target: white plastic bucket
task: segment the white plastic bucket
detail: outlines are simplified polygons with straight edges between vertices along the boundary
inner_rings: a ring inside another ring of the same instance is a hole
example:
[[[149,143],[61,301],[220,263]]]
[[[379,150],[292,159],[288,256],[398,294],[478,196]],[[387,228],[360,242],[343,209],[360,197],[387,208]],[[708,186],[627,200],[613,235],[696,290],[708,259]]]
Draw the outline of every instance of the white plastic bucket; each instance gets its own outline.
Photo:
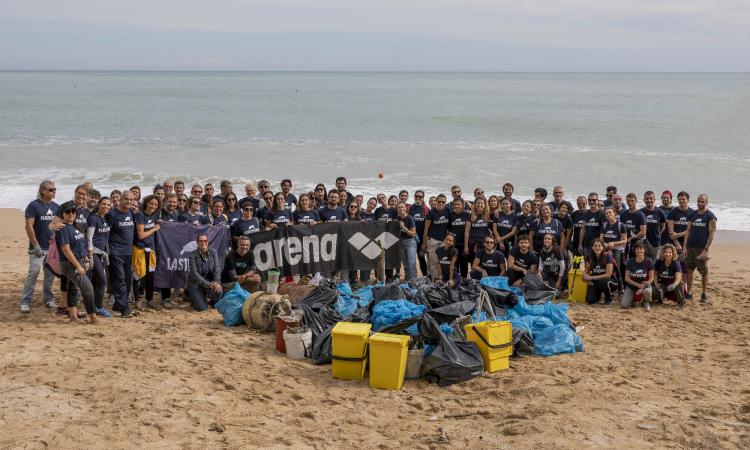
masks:
[[[295,328],[287,328],[283,333],[283,337],[286,349],[287,358],[299,360],[310,356],[310,352],[312,341],[312,334],[310,330],[300,333],[289,332]]]
[[[408,351],[407,356],[406,368],[405,373],[405,379],[410,380],[415,380],[419,378],[422,364],[423,360],[424,349],[414,349]]]

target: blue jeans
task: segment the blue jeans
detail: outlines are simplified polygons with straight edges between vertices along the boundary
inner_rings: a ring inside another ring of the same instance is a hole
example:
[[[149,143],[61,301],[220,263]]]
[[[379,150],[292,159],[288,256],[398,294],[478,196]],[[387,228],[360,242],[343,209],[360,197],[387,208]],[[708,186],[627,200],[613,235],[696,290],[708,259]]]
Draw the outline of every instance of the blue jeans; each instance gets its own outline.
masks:
[[[222,296],[222,292],[216,292],[209,288],[205,288],[195,285],[188,285],[187,289],[194,310],[201,311],[208,309],[209,304],[212,304],[219,300]]]
[[[21,304],[31,305],[34,293],[36,283],[39,273],[43,271],[43,286],[42,299],[45,305],[54,301],[52,289],[54,278],[53,273],[44,264],[44,260],[48,251],[44,251],[43,257],[37,257],[32,253],[29,254],[29,265],[28,274],[23,289],[21,299]]]
[[[400,239],[400,258],[404,268],[405,276],[406,280],[411,280],[417,278],[416,262],[417,264],[417,244],[415,238],[409,238],[405,239]]]
[[[128,299],[132,285],[132,266],[131,255],[117,255],[111,254],[109,257],[109,269],[115,300],[113,310],[124,312],[129,312]]]

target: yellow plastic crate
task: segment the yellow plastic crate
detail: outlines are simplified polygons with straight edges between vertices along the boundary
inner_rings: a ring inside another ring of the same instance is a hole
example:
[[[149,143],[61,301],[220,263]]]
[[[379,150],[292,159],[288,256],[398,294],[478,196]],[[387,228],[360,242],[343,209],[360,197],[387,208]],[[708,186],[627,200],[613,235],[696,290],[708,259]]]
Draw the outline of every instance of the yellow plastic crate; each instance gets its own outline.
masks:
[[[585,272],[585,268],[571,268],[568,274],[568,302],[585,303],[588,285],[588,283],[581,278]]]
[[[371,329],[371,324],[367,323],[360,323],[338,322],[331,331],[332,339],[332,373],[334,378],[343,379],[363,379],[367,358],[367,344]]]
[[[401,389],[404,381],[408,351],[409,336],[381,333],[376,333],[370,337],[369,343],[370,365],[369,371],[370,383],[372,387],[384,389],[392,389],[396,390]]]
[[[490,372],[494,372],[509,368],[509,358],[512,354],[512,325],[506,321],[499,322],[489,321],[473,324],[467,324],[464,327],[468,340],[475,342],[483,358],[485,371]]]

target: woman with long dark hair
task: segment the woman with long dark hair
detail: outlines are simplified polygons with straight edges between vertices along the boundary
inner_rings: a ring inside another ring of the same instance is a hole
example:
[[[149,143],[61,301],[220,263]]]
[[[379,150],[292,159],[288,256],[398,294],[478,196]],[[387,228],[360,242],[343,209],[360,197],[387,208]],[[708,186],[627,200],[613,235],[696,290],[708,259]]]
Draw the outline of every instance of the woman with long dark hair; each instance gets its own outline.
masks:
[[[314,209],[310,195],[306,193],[301,193],[298,199],[298,208],[293,213],[293,223],[300,225],[306,225],[313,226],[321,220],[316,209]]]
[[[160,203],[158,197],[151,195],[144,197],[140,210],[136,212],[134,218],[136,235],[133,252],[133,267],[135,280],[133,293],[136,298],[136,308],[143,309],[139,302],[137,284],[142,283],[145,290],[146,307],[152,309],[161,309],[153,303],[154,285],[154,272],[156,264],[155,243],[156,234],[160,228],[161,221],[159,217]]]
[[[563,252],[559,246],[555,237],[553,234],[545,234],[543,240],[543,246],[540,252],[540,263],[542,267],[541,274],[544,281],[559,291],[562,289],[566,265]]]
[[[92,263],[88,276],[93,286],[94,292],[94,302],[96,314],[103,317],[110,317],[113,315],[103,307],[103,300],[107,282],[107,277],[104,268],[108,266],[108,246],[110,227],[105,218],[111,209],[111,200],[106,196],[100,198],[96,211],[89,215],[87,229],[88,253],[89,259]]]
[[[471,213],[465,226],[464,237],[464,254],[471,263],[475,260],[477,250],[482,247],[484,240],[490,233],[491,220],[490,213],[486,200],[482,197],[478,197],[475,201],[471,208]]]
[[[286,208],[287,196],[285,193],[280,191],[274,194],[272,207],[265,217],[266,227],[270,229],[283,228],[287,225],[293,223],[293,219],[291,211]]]
[[[586,304],[598,304],[601,300],[602,294],[605,298],[604,305],[611,305],[612,301],[612,289],[616,287],[618,282],[614,279],[615,267],[614,260],[609,252],[605,251],[604,242],[599,238],[595,238],[591,245],[591,251],[589,255],[586,259],[585,272],[582,277],[583,280],[589,283],[586,296]]]

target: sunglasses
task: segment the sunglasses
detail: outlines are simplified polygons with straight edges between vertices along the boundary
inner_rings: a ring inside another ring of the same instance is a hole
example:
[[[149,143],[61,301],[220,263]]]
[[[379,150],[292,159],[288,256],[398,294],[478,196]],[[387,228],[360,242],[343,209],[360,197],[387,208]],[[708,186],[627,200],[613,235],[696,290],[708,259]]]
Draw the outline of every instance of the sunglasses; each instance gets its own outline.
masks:
[[[437,200],[437,203],[441,204],[445,204],[447,202],[444,200]]]
[[[191,201],[191,204],[198,204],[202,203],[198,200],[195,200]]]
[[[77,210],[75,209],[71,209],[63,211],[64,214],[74,213],[75,215],[77,212]]]
[[[597,199],[588,199],[588,202],[596,202],[599,200]]]
[[[238,200],[234,198],[227,198],[226,200],[227,202],[231,201],[235,202]]]
[[[452,194],[457,195],[457,194],[461,194],[461,191],[452,191]]]
[[[271,200],[274,198],[272,197],[264,197],[264,200]]]
[[[359,207],[355,205],[351,205],[350,207],[349,205],[349,209],[356,209]]]
[[[48,188],[47,190],[50,192],[56,192],[56,188]]]
[[[422,195],[415,195],[414,198],[424,198],[424,196]]]
[[[192,194],[199,195],[203,193],[202,189],[201,191],[195,190],[194,190],[190,192],[194,193]]]
[[[267,185],[266,185],[261,185],[257,187],[260,189],[267,189],[271,187]]]
[[[484,193],[484,191],[480,190],[479,190],[475,193],[478,195],[483,195]]]

